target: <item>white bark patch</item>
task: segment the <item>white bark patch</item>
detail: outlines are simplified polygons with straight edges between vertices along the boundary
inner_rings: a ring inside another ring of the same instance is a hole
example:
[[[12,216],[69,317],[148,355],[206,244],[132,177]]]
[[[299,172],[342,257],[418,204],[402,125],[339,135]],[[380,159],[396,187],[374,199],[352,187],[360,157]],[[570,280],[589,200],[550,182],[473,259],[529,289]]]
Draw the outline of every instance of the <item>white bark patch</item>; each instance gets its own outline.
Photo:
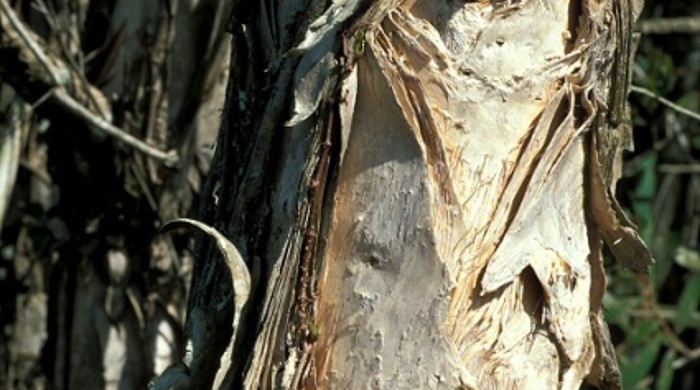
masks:
[[[334,328],[334,340],[320,339],[319,362],[329,361],[329,370],[321,381],[331,388],[353,388],[392,389],[411,384],[419,388],[456,387],[461,368],[443,329],[451,285],[445,265],[435,260],[438,256],[435,240],[430,227],[429,179],[423,154],[372,53],[368,51],[358,68],[358,96],[350,139],[342,168],[333,228],[329,241],[324,289],[321,298],[321,308],[329,308],[321,316],[328,319],[337,318],[337,322],[326,326]]]
[[[340,102],[339,109],[340,113],[341,131],[340,160],[340,165],[342,165],[349,141],[350,135],[352,128],[352,120],[355,110],[357,98],[357,85],[358,83],[357,68],[353,68],[347,77],[342,81]]]
[[[387,13],[380,24],[367,33],[366,52],[357,62],[357,97],[351,122],[347,109],[341,112],[343,129],[351,128],[349,143],[343,157],[319,306],[321,322],[333,336],[321,337],[316,354],[320,383],[340,388],[397,388],[407,384],[419,388],[438,388],[462,382],[481,388],[576,388],[590,370],[595,353],[590,322],[591,269],[584,180],[586,165],[584,139],[598,108],[592,85],[600,76],[591,56],[605,37],[599,36],[606,4],[589,4],[577,11],[559,0],[510,2],[454,2],[410,1]],[[574,19],[583,24],[575,43],[568,25]]]
[[[305,55],[300,62],[294,77],[296,86],[294,90],[294,99],[292,107],[292,116],[285,125],[289,127],[295,126],[307,119],[317,110],[319,104],[328,79],[336,65],[331,49],[334,42],[333,36],[318,43],[318,47]]]
[[[304,40],[294,49],[297,51],[307,51],[320,43],[325,38],[336,34],[340,28],[341,24],[354,14],[356,13],[357,9],[361,2],[360,0],[335,0],[329,8],[317,19],[311,24],[306,34]]]

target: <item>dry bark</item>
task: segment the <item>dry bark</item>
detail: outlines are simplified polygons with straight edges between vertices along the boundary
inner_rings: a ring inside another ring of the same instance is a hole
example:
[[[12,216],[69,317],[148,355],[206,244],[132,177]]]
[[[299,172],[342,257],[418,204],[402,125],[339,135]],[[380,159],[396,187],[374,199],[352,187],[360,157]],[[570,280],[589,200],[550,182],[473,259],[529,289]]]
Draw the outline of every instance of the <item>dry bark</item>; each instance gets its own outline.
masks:
[[[155,386],[211,387],[216,371],[228,370],[223,388],[578,388],[583,381],[607,388],[620,387],[617,365],[601,309],[606,280],[601,255],[603,242],[621,263],[643,273],[653,259],[613,197],[623,149],[631,147],[629,115],[626,101],[633,44],[631,27],[640,10],[641,2],[619,1],[344,1],[236,3],[229,28],[234,36],[229,88],[213,171],[204,190],[209,198],[202,218],[231,239],[252,272],[252,290],[239,327],[232,328],[216,304],[232,301],[229,274],[214,247],[200,241],[187,332],[193,348],[184,363],[167,372]],[[233,332],[236,338],[232,359],[217,362]]]
[[[41,259],[49,281],[36,274],[30,294],[18,294],[18,323],[27,322],[49,296],[47,337],[48,381],[54,388],[139,387],[185,351],[184,358],[154,382],[154,388],[578,388],[583,381],[605,388],[620,388],[619,372],[601,308],[604,291],[603,244],[623,264],[642,274],[653,259],[613,197],[623,149],[631,147],[627,97],[634,42],[631,33],[642,2],[630,0],[495,0],[487,1],[367,0],[147,2],[58,1],[42,16],[19,2],[2,1],[0,52],[10,60],[0,64],[0,76],[20,96],[11,112],[13,135],[1,146],[11,151],[0,163],[8,176],[0,193],[13,184],[22,142],[28,144],[36,178],[44,182],[29,192],[46,211],[59,216],[50,232],[60,249],[41,251],[29,222],[17,223],[17,267],[32,268],[30,258]],[[232,35],[226,102],[211,172],[202,189],[201,223],[189,222],[208,233],[198,237],[184,341],[178,340],[178,303],[161,290],[152,300],[137,282],[147,268],[180,271],[157,263],[175,248],[150,225],[186,215],[209,161],[198,140],[193,119],[206,111],[200,99],[216,80],[224,40],[223,25]],[[116,171],[117,189],[135,199],[128,210],[111,210],[109,190],[85,198],[65,162],[74,160],[81,184]],[[100,129],[156,159],[113,148],[99,135],[93,149],[89,135],[55,131],[87,127]],[[38,126],[28,124],[34,109],[53,123],[47,139],[37,141]],[[127,212],[150,228],[105,227]],[[158,152],[176,149],[180,163],[168,171],[158,161]],[[40,343],[26,343],[30,355],[19,381],[31,376]],[[12,12],[22,15],[31,29],[9,18]],[[61,188],[59,203],[50,194]]]

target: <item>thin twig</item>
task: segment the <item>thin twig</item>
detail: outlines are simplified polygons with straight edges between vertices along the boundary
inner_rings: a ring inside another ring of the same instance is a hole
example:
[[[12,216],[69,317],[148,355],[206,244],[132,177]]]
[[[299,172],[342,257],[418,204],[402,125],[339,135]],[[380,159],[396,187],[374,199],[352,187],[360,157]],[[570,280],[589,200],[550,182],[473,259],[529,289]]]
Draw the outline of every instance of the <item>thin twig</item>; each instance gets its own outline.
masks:
[[[147,182],[145,178],[146,174],[140,164],[142,160],[134,158],[131,165],[131,169],[141,190],[147,201],[152,210],[157,213],[158,211],[158,205],[153,195],[148,186]]]
[[[24,27],[22,22],[18,18],[6,0],[0,0],[0,7],[3,13],[8,19],[14,28],[28,47],[42,64],[50,75],[53,81],[57,85],[62,85],[61,80],[57,72],[51,64],[48,58],[39,46],[30,36],[29,32]]]
[[[89,82],[86,77],[83,70],[78,64],[69,51],[60,30],[59,22],[55,15],[53,10],[50,10],[46,3],[42,0],[36,0],[36,3],[32,3],[32,7],[43,15],[53,34],[56,35],[58,43],[64,58],[73,71],[77,76],[86,95],[94,107],[94,108],[103,119],[108,120],[109,116],[103,109],[103,108],[97,101],[92,88],[89,87]],[[80,41],[76,44],[80,47]],[[66,27],[65,30],[72,31]]]
[[[663,173],[680,174],[700,174],[700,164],[686,164],[682,165],[666,164],[659,164],[658,167],[658,171]]]
[[[169,166],[173,166],[177,163],[178,159],[177,153],[173,150],[166,152],[160,150],[129,134],[96,115],[79,103],[64,90],[59,88],[54,91],[53,97],[58,104],[81,119],[95,129],[100,130],[109,135],[121,141],[148,156],[164,163]]]
[[[687,361],[691,361],[700,357],[700,349],[691,349],[681,340],[671,327],[666,319],[664,318],[663,313],[657,301],[654,291],[654,287],[648,275],[642,275],[640,274],[636,276],[640,284],[645,302],[647,306],[654,314],[671,347],[676,351],[682,354]]]
[[[0,9],[5,17],[9,20],[12,27],[18,34],[23,42],[36,57],[51,77],[53,85],[49,85],[49,98],[53,102],[82,120],[94,130],[100,131],[123,142],[136,150],[169,166],[175,165],[179,159],[177,153],[173,150],[167,152],[160,150],[129,134],[123,130],[115,126],[78,102],[62,87],[64,83],[59,76],[59,72],[51,63],[47,55],[27,30],[9,5],[6,0],[0,0]],[[91,89],[89,85],[84,85],[89,94]],[[98,111],[100,111],[99,105],[94,102]],[[42,96],[42,100],[47,97]]]
[[[677,370],[681,368],[687,364],[690,363],[695,360],[700,358],[700,347],[688,352],[687,356],[683,356],[677,359],[672,363],[672,367]]]
[[[650,97],[658,101],[662,104],[678,112],[694,119],[700,122],[700,114],[676,104],[665,98],[645,88],[634,85],[630,86],[630,91],[643,95]]]
[[[695,34],[700,33],[700,17],[679,17],[675,18],[660,18],[640,20],[637,24],[637,30],[644,34],[671,34],[675,33],[690,34]]]
[[[659,309],[656,311],[649,309],[633,309],[628,312],[628,315],[631,317],[648,319],[649,318],[655,319],[660,317],[668,321],[673,321],[680,317],[681,315],[675,307],[673,307],[658,305]],[[694,312],[690,314],[691,324],[700,324],[700,312]],[[698,325],[693,327],[698,328]]]
[[[36,167],[25,158],[20,158],[20,166],[25,169],[46,186],[50,186],[53,185],[52,179],[46,172],[42,171]]]

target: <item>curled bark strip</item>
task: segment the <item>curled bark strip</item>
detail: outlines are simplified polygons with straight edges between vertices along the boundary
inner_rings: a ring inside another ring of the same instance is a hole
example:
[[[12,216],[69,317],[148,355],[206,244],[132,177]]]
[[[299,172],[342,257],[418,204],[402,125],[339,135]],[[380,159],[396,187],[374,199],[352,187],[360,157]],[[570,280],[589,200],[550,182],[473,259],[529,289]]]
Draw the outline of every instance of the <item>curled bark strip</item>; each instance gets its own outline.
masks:
[[[607,246],[619,262],[626,267],[638,272],[647,272],[649,266],[654,263],[653,257],[638,233],[635,226],[626,216],[614,197],[606,187],[603,180],[599,158],[599,151],[594,136],[591,151],[592,155],[590,185],[588,206],[590,215],[595,222]]]
[[[5,126],[0,126],[0,232],[2,229],[4,216],[9,206],[20,161],[22,138],[22,129],[25,125],[21,110],[19,103],[14,103],[10,109],[9,120]]]
[[[167,222],[161,227],[161,232],[167,232],[179,227],[188,226],[194,226],[214,239],[218,248],[222,254],[231,274],[233,286],[233,300],[234,308],[232,329],[233,327],[233,332],[228,345],[220,360],[220,365],[215,377],[213,388],[219,388],[225,378],[231,363],[231,359],[233,355],[236,332],[238,329],[242,310],[249,298],[251,287],[251,281],[250,274],[242,257],[237,249],[225,236],[215,229],[201,222],[192,219],[184,218],[179,218]],[[191,361],[190,357],[185,357],[186,362]],[[193,354],[199,351],[192,351]]]

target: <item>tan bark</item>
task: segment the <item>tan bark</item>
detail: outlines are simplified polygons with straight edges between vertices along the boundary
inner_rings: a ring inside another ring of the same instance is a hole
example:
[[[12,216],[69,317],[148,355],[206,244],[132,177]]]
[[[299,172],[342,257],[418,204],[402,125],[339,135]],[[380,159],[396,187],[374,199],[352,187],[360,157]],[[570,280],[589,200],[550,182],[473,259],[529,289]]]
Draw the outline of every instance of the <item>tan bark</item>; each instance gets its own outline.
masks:
[[[288,387],[450,387],[575,388],[586,378],[593,383],[617,387],[616,366],[599,306],[605,285],[600,253],[601,239],[622,263],[642,272],[650,262],[649,253],[611,195],[620,172],[619,157],[630,140],[625,107],[631,41],[628,36],[639,6],[628,1],[483,1],[475,2],[380,1],[370,3],[349,0],[337,2],[234,4],[232,73],[215,170],[205,188],[204,218],[231,237],[251,270],[253,291],[245,307],[235,271],[232,284],[216,252],[202,243],[189,314],[188,356],[156,386]],[[2,69],[27,100],[49,96],[49,103],[75,113],[88,124],[116,135],[103,92],[127,95],[146,110],[124,122],[128,134],[137,133],[162,150],[168,145],[168,128],[186,126],[197,107],[184,99],[211,75],[205,68],[168,63],[167,55],[205,41],[204,59],[217,57],[218,33],[198,40],[173,26],[191,16],[172,3],[166,7],[142,5],[138,10],[122,1],[113,13],[113,42],[125,42],[135,51],[104,59],[105,89],[99,92],[64,62],[33,47],[39,39],[18,27],[7,2],[3,2],[3,48],[21,53],[15,59],[25,73]],[[89,266],[76,286],[72,330],[57,325],[70,341],[58,341],[59,356],[72,349],[71,377],[63,380],[64,366],[56,367],[56,381],[76,386],[96,382],[117,383],[117,374],[99,372],[109,359],[110,331],[145,325],[137,304],[122,318],[129,294],[120,271],[107,266],[108,280],[97,283]],[[147,183],[126,185],[131,192],[140,191],[163,218],[176,217],[189,202],[190,192],[181,190],[183,182],[198,182],[198,171],[186,168],[164,179],[155,163],[135,159],[126,175],[147,176]],[[146,186],[170,185],[156,200]],[[152,41],[146,50],[139,47],[143,25]],[[191,161],[194,153],[183,141],[179,151]],[[74,54],[78,44],[72,40],[62,56]],[[133,363],[136,381],[145,374]],[[221,23],[221,7],[211,23]],[[66,72],[73,86],[61,80]]]
[[[609,76],[596,70],[593,59],[601,54],[611,36],[601,33],[609,4],[586,4],[573,19],[572,5],[560,2],[520,2],[509,6],[466,4],[458,8],[420,2],[389,11],[380,24],[367,33],[367,53],[357,62],[358,93],[348,149],[340,173],[319,304],[321,329],[334,329],[320,339],[317,357],[319,383],[332,387],[361,388],[369,378],[375,388],[391,388],[418,382],[425,388],[454,388],[460,382],[476,388],[577,388],[590,371],[595,357],[595,338],[590,319],[598,315],[602,283],[594,285],[590,240],[597,240],[598,231],[585,216],[586,172],[586,140],[594,131],[606,92],[595,83]]]
[[[138,256],[117,244],[103,243],[105,254],[96,254],[89,239],[58,238],[62,246],[50,291],[57,313],[49,330],[55,362],[50,380],[54,387],[137,387],[171,362],[181,347],[186,357],[157,380],[153,388],[578,388],[584,380],[607,389],[620,387],[616,361],[600,306],[606,285],[601,252],[604,244],[621,263],[643,273],[651,261],[648,251],[613,197],[623,150],[632,146],[627,106],[632,23],[640,11],[639,0],[493,0],[487,1],[369,0],[137,2],[73,2],[74,14],[61,1],[54,17],[59,22],[35,34],[21,23],[19,2],[0,0],[0,51],[11,54],[0,65],[0,75],[27,101],[59,118],[49,135],[81,145],[85,135],[55,136],[78,122],[116,138],[146,155],[174,164],[169,148],[178,149],[179,163],[169,170],[140,154],[113,157],[126,193],[145,202],[162,221],[185,214],[209,164],[203,138],[189,130],[211,122],[212,110],[198,104],[218,76],[224,26],[232,33],[230,78],[212,172],[202,188],[202,228],[212,238],[199,237],[187,318],[187,340],[177,346],[177,321],[162,307],[136,294],[130,274]],[[103,15],[111,26],[90,57],[93,85],[86,81],[80,38],[84,14]],[[13,152],[0,162],[9,169],[2,191],[9,194],[19,162],[20,136],[1,147]],[[66,221],[87,237],[103,217],[85,214],[80,222]],[[153,262],[174,250],[166,237],[153,240]],[[29,296],[18,322],[26,322],[43,298],[40,293]],[[31,257],[30,226],[22,226],[19,256]],[[37,135],[23,111],[12,116],[32,133]],[[46,175],[48,163],[37,153],[37,177]],[[112,167],[96,157],[83,165]],[[49,196],[42,196],[45,212],[54,207]],[[50,176],[44,182],[44,193],[55,189]],[[65,160],[75,152],[56,145]],[[109,99],[116,95],[123,107],[117,110]],[[65,111],[77,117],[63,123]],[[26,344],[36,355],[39,343]],[[157,344],[166,357],[157,360]]]
[[[230,237],[252,272],[252,293],[245,308],[233,301],[234,317],[242,316],[241,325],[230,328],[214,302],[226,298],[231,285],[215,250],[204,244],[199,254],[206,261],[195,276],[188,331],[192,349],[186,361],[163,376],[157,386],[211,387],[216,371],[226,370],[223,388],[578,388],[584,380],[602,387],[619,388],[619,373],[600,306],[606,283],[600,252],[604,242],[620,262],[642,273],[653,260],[612,196],[620,170],[620,155],[630,142],[626,96],[632,25],[640,6],[626,1],[379,1],[370,3],[350,1],[313,2],[306,8],[273,2],[234,8],[232,76],[217,154],[218,165],[205,189],[211,196],[203,218]],[[234,351],[231,359],[218,360],[224,349]]]

